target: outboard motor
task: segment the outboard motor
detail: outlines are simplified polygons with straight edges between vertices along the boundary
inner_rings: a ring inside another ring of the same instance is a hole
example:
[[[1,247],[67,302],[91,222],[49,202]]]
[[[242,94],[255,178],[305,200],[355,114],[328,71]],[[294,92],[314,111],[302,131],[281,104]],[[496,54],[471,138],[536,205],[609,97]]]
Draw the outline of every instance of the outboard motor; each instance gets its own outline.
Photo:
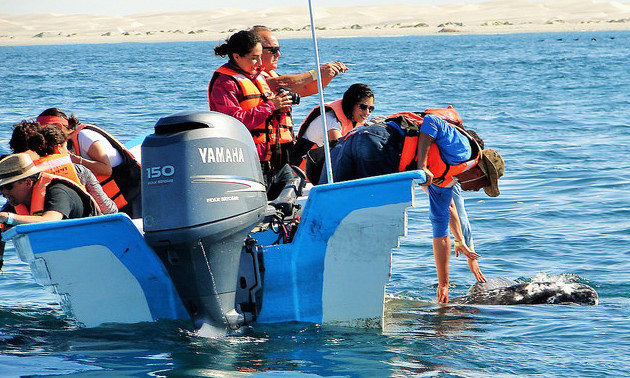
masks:
[[[142,145],[142,192],[143,220],[146,241],[163,261],[196,328],[209,328],[219,334],[238,329],[243,323],[243,315],[234,307],[241,252],[248,234],[264,217],[266,205],[266,193],[258,156],[252,137],[244,125],[233,117],[214,112],[183,112],[159,119],[155,126],[155,132],[146,138]]]

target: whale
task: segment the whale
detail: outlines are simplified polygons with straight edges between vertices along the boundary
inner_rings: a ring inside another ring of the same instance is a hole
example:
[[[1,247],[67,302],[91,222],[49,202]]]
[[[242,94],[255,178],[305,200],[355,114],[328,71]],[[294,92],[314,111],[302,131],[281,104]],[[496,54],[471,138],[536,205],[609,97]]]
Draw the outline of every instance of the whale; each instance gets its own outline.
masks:
[[[545,304],[564,304],[597,305],[599,301],[597,292],[590,286],[582,283],[557,281],[539,281],[519,283],[503,278],[493,278],[484,283],[477,283],[470,287],[465,295],[453,298],[450,302],[456,304],[502,305]]]

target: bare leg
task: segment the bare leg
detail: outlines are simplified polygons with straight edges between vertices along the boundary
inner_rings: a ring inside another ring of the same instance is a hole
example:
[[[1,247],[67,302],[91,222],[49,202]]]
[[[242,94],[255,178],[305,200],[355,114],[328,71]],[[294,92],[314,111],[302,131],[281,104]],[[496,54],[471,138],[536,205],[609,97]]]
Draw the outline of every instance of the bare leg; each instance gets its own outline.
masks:
[[[437,301],[441,303],[448,303],[449,268],[448,266],[450,254],[450,236],[448,236],[433,238],[433,250],[438,280],[437,297]]]

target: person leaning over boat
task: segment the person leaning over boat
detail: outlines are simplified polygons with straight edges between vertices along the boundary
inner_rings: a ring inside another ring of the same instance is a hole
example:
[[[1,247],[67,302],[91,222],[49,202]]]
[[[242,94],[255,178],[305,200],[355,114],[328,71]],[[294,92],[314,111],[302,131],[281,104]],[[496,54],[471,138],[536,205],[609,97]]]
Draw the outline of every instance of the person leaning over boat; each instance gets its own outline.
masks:
[[[65,178],[44,173],[40,173],[28,153],[19,153],[6,156],[0,160],[0,192],[7,200],[0,212],[0,228],[1,232],[14,225],[85,217],[100,214],[98,206],[91,197],[77,184]],[[0,270],[2,267],[5,242],[0,241]]]
[[[63,111],[57,108],[48,108],[36,118],[42,127],[52,124],[58,126],[64,133],[71,143],[70,154],[72,161],[85,166],[93,172],[105,192],[116,204],[119,211],[124,212],[132,218],[141,218],[141,198],[140,194],[141,184],[140,180],[141,176],[140,165],[126,148],[118,140],[102,129],[94,125],[81,123],[72,113],[69,117]]]
[[[19,153],[10,155],[0,160],[0,191],[14,211],[0,211],[0,222],[9,225],[13,225],[70,219],[99,215],[98,206],[92,197],[76,183],[63,177],[41,172],[34,164],[28,153]]]
[[[483,151],[476,141],[461,125],[453,124],[433,115],[426,115],[421,124],[417,141],[417,152],[416,156],[417,168],[425,172],[428,180],[422,185],[427,187],[430,207],[430,216],[433,232],[433,249],[438,279],[437,298],[439,303],[448,303],[449,270],[448,266],[450,251],[450,239],[448,232],[450,217],[449,207],[452,203],[453,193],[453,187],[458,181],[469,180],[481,182],[485,179],[483,189],[488,196],[495,197],[499,195],[498,180],[504,173],[504,161],[496,151],[489,149]],[[483,173],[484,177],[476,177],[470,174],[476,165],[476,171]]]
[[[423,184],[429,193],[430,215],[433,232],[433,249],[438,279],[437,300],[442,303],[448,303],[448,263],[450,252],[449,228],[457,224],[451,222],[452,202],[453,192],[458,180],[464,190],[477,190],[481,188],[490,196],[499,196],[498,179],[503,175],[504,167],[503,159],[496,151],[488,149],[483,150],[470,131],[464,129],[456,112],[451,107],[444,109],[428,109],[421,113],[402,112],[392,115],[383,122],[356,128],[340,141],[331,152],[331,159],[334,181],[342,181],[416,169],[423,170],[427,175],[427,182]],[[455,244],[456,252],[462,253],[468,257],[469,266],[478,281],[483,277],[476,260],[480,256],[465,245]],[[451,230],[456,238],[462,238],[461,230]]]
[[[346,90],[342,98],[325,104],[326,126],[330,148],[334,147],[340,138],[348,133],[354,128],[364,124],[374,109],[374,93],[367,84],[355,83]],[[300,166],[304,158],[306,158],[305,170],[308,178],[311,183],[317,184],[324,164],[324,153],[322,147],[324,142],[323,129],[323,122],[319,105],[316,105],[302,123],[298,132],[296,144],[292,150],[290,164]]]
[[[317,74],[314,69],[298,74],[280,75],[275,71],[278,69],[279,59],[281,55],[279,42],[276,36],[266,26],[256,25],[251,30],[258,36],[261,41],[263,50],[262,57],[263,74],[266,78],[269,85],[272,91],[277,92],[279,87],[286,87],[302,97],[306,97],[318,93]],[[338,75],[347,71],[348,67],[342,62],[336,61],[334,62],[326,63],[320,66],[320,74],[322,78],[322,87],[324,88]]]
[[[225,43],[214,47],[215,55],[228,57],[228,62],[217,69],[210,80],[208,88],[209,109],[232,116],[242,122],[252,134],[256,147],[267,186],[271,182],[275,173],[279,171],[286,162],[286,155],[281,152],[294,142],[292,130],[282,127],[281,121],[286,113],[291,111],[291,95],[287,92],[274,94],[270,89],[262,72],[262,45],[256,34],[248,30],[241,30],[228,38]]]

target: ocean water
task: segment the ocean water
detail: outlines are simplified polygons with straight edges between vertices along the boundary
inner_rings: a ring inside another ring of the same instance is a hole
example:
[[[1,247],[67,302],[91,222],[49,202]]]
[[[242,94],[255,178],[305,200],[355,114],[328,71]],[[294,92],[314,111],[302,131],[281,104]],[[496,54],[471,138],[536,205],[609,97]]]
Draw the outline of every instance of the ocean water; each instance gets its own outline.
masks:
[[[335,79],[325,91],[326,100],[337,99],[351,83],[365,82],[376,91],[375,116],[453,104],[468,126],[480,132],[487,145],[499,151],[506,161],[506,175],[500,180],[501,197],[489,198],[480,193],[466,193],[466,202],[484,275],[525,281],[543,279],[588,283],[600,293],[598,306],[521,305],[517,306],[441,306],[434,303],[436,282],[426,201],[420,192],[418,207],[409,211],[410,231],[395,251],[383,330],[345,328],[307,324],[256,325],[243,336],[220,339],[198,338],[186,323],[170,322],[79,328],[62,313],[54,297],[34,283],[28,267],[20,261],[9,243],[0,279],[0,376],[139,377],[234,377],[257,376],[351,377],[422,376],[458,377],[513,376],[575,377],[629,376],[630,361],[630,162],[622,157],[630,145],[630,32],[586,32],[576,33],[495,35],[445,35],[412,37],[319,39],[321,61],[342,60],[351,70]],[[182,110],[207,110],[206,85],[214,69],[224,62],[211,53],[216,41],[202,42],[0,47],[0,153],[7,153],[12,124],[54,106],[73,112],[82,120],[102,126],[125,142],[150,131],[158,118]],[[282,40],[281,73],[301,72],[313,66],[314,56],[311,40]],[[474,280],[463,258],[451,257],[451,296],[463,295]],[[298,123],[318,100],[312,95],[293,110]]]

